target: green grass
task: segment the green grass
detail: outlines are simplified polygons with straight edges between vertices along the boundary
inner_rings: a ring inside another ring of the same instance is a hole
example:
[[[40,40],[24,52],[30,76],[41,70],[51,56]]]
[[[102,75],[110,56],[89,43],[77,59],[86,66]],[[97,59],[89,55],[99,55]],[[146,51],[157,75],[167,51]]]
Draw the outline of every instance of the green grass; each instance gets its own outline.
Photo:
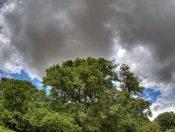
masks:
[[[0,126],[0,132],[15,132],[15,131],[8,129],[4,127]]]
[[[175,132],[175,129],[171,129],[166,132]]]

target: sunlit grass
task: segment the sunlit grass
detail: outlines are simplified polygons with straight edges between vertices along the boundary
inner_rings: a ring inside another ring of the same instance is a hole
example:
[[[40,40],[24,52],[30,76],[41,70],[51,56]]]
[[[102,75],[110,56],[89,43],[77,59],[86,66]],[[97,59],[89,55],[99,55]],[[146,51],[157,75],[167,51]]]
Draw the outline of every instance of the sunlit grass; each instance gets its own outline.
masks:
[[[171,129],[166,132],[175,132],[175,129]]]

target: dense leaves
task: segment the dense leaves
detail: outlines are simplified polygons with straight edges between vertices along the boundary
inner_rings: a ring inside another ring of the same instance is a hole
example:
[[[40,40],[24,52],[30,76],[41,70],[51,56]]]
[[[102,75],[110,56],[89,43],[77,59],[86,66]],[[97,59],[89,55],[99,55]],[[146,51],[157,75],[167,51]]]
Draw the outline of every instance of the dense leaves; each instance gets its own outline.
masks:
[[[145,120],[144,124],[142,124],[139,130],[139,132],[160,132],[160,125],[155,121],[152,122],[146,121]]]
[[[43,84],[44,88],[51,87],[50,93],[48,96],[43,90],[39,91],[33,84],[27,81],[18,80],[3,78],[1,78],[0,89],[0,109],[1,113],[0,118],[5,126],[19,131],[28,132],[76,132],[80,131],[87,132],[137,132],[145,130],[146,131],[154,132],[151,127],[147,129],[146,125],[150,123],[147,117],[151,115],[151,113],[149,109],[150,103],[142,98],[142,92],[144,88],[140,86],[141,80],[131,72],[128,65],[122,65],[119,71],[116,71],[116,67],[112,62],[102,58],[95,59],[97,58],[88,57],[87,59],[82,59],[78,58],[75,60],[69,60],[62,63],[62,65],[57,64],[51,67],[46,70],[46,75],[43,79]],[[120,84],[120,88],[116,88],[113,82],[117,82]],[[155,126],[156,132],[158,128],[155,123],[148,126]]]
[[[155,120],[159,123],[160,127],[160,130],[163,132],[164,132],[170,129],[175,128],[175,114],[172,112],[166,112],[164,113],[163,113],[157,116]]]
[[[1,98],[1,109],[0,109],[2,113],[1,116],[1,120],[3,121],[4,125],[10,128],[20,130],[22,126],[21,126],[23,123],[23,115],[27,113],[28,111],[28,104],[30,101],[34,101],[34,99],[35,99],[33,95],[40,91],[37,90],[37,89],[31,82],[19,80],[10,79],[6,78],[2,78],[1,81],[2,97]]]
[[[142,99],[142,92],[143,88],[139,85],[141,80],[132,73],[127,65],[122,65],[119,72],[121,77],[119,79],[116,70],[116,66],[111,63],[103,58],[94,59],[90,57],[86,59],[81,59],[77,58],[74,62],[70,60],[65,62],[60,66],[59,64],[53,66],[46,70],[47,75],[43,79],[43,83],[45,87],[51,87],[50,102],[50,108],[59,112],[63,111],[67,113],[71,113],[71,115],[75,120],[75,121],[83,131],[138,131],[140,121],[147,119],[147,117],[150,113],[149,107],[150,103]],[[121,91],[116,88],[113,83],[117,81],[120,82]]]

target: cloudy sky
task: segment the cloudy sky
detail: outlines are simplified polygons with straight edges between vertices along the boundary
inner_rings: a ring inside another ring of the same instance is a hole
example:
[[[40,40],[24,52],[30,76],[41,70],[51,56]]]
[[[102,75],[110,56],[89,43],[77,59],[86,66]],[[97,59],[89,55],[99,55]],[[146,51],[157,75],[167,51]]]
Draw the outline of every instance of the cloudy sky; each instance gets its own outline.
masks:
[[[145,98],[153,103],[151,107],[153,114],[153,119],[159,114],[166,111],[175,111],[175,40],[175,0],[89,0],[0,0],[0,77],[4,76],[19,79],[26,79],[31,81],[40,88],[41,88],[40,82],[45,74],[45,69],[57,63],[60,63],[69,59],[74,59],[77,57],[85,58],[89,56],[98,57],[103,57],[112,61],[117,64],[125,63],[130,65],[132,71],[143,80],[142,85],[146,88],[145,93]]]

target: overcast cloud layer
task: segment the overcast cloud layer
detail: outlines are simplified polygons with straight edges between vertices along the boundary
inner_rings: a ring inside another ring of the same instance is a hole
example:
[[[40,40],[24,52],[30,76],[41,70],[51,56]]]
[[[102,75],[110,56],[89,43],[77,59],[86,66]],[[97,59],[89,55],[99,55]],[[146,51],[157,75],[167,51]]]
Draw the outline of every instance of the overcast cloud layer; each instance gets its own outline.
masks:
[[[19,73],[23,69],[32,77],[40,79],[45,75],[45,69],[57,63],[70,59],[74,59],[77,57],[86,57],[90,56],[97,57],[104,57],[108,59],[115,59],[117,63],[126,63],[130,65],[133,72],[143,78],[143,85],[147,88],[151,88],[156,91],[160,91],[161,95],[158,99],[152,106],[153,114],[155,115],[166,110],[165,107],[170,108],[167,110],[175,110],[174,103],[175,97],[173,97],[175,90],[174,84],[175,80],[175,23],[175,0],[164,1],[166,0],[63,0],[12,0],[1,10],[0,17],[0,69],[8,73]]]

